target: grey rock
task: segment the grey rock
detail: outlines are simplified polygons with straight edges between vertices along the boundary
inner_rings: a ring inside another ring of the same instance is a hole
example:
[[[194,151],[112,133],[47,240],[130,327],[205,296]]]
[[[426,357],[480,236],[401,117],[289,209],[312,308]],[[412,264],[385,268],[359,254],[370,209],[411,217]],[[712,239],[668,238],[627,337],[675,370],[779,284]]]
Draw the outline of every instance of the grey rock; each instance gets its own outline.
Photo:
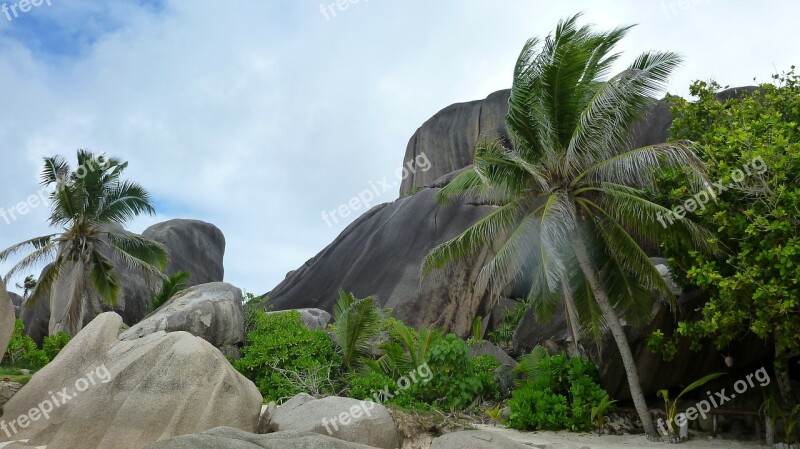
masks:
[[[2,361],[11,338],[14,331],[15,323],[15,310],[14,305],[5,288],[4,284],[0,279],[0,361]]]
[[[170,262],[167,267],[166,274],[171,275],[179,271],[187,271],[193,275],[189,282],[191,286],[224,281],[224,267],[223,262],[226,245],[225,238],[221,230],[212,224],[197,220],[176,219],[153,225],[143,232],[142,236],[163,244],[167,249],[170,255]]]
[[[120,335],[120,340],[129,341],[160,331],[170,332],[185,331],[202,338],[218,348],[240,344],[245,341],[241,290],[227,283],[209,283],[188,288],[176,295],[152,314]]]
[[[266,434],[270,432],[271,422],[273,417],[277,411],[277,407],[274,401],[261,408],[263,409],[259,420],[258,429],[257,429],[259,434]]]
[[[4,404],[10,400],[22,387],[20,383],[12,382],[0,381],[0,412],[2,409]]]
[[[37,344],[41,344],[43,340],[49,333],[50,309],[50,290],[40,291],[35,297],[29,297],[23,304],[21,308],[20,317],[23,321],[24,328],[24,332],[34,340]],[[49,265],[43,269],[42,274],[49,268]]]
[[[181,436],[160,441],[147,447],[147,449],[370,449],[370,446],[348,442],[311,432],[282,432],[265,435],[258,435],[247,433],[237,429],[221,427],[198,434]]]
[[[456,236],[470,225],[492,211],[494,207],[457,204],[443,208],[437,202],[435,197],[437,189],[426,189],[416,194],[400,199],[390,204],[376,206],[349,226],[336,240],[315,257],[296,270],[268,294],[276,310],[303,308],[315,308],[331,311],[338,299],[338,289],[354,292],[356,297],[375,296],[383,308],[392,308],[394,315],[410,325],[438,327],[464,335],[470,334],[473,318],[477,315],[488,316],[487,310],[492,310],[488,295],[476,287],[477,272],[486,260],[481,257],[472,265],[457,264],[454,276],[447,276],[442,272],[433,273],[420,282],[419,270],[422,260],[435,246]]]
[[[385,449],[394,449],[400,446],[400,438],[397,428],[388,410],[383,406],[370,401],[360,401],[348,398],[330,397],[309,400],[307,396],[296,397],[277,409],[271,421],[271,429],[278,432],[293,431],[311,432],[329,436],[342,440]]]
[[[311,330],[322,329],[326,329],[332,318],[331,314],[323,310],[310,308],[303,309],[295,309],[300,313],[302,321],[307,328]],[[278,311],[276,312],[267,312],[267,316],[278,313],[284,313],[288,311]]]
[[[460,431],[447,434],[435,439],[430,449],[526,449],[530,448],[525,445],[498,434],[488,431]]]
[[[63,391],[70,396],[69,400],[60,399],[60,405],[49,412],[49,419],[37,419],[12,437],[52,449],[143,448],[161,438],[200,432],[220,426],[234,427],[249,432],[256,432],[263,399],[255,385],[236,371],[217,349],[203,339],[185,332],[157,333],[127,343],[116,339],[123,319],[115,313],[104,313],[91,322],[63,349],[53,361],[35,374],[32,379],[2,407],[4,416],[23,416],[49,398],[42,392]],[[0,433],[0,442],[6,436]]]
[[[14,307],[15,315],[16,318],[19,319],[21,315],[22,309],[22,305],[24,301],[22,297],[15,293],[9,291],[8,294],[11,300]]]

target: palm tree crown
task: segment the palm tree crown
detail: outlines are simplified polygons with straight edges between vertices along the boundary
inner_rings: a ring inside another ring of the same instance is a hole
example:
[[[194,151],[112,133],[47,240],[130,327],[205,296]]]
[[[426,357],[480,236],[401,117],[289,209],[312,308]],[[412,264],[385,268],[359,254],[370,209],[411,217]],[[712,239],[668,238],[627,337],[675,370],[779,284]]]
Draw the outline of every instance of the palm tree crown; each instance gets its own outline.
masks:
[[[684,168],[690,182],[700,187],[705,181],[703,165],[686,141],[630,149],[631,129],[665,88],[669,75],[681,63],[678,54],[655,52],[642,54],[624,71],[605,79],[621,54],[611,52],[631,27],[618,28],[608,32],[595,32],[590,26],[578,27],[579,15],[560,22],[554,33],[542,41],[533,38],[525,44],[515,68],[507,121],[514,148],[507,147],[501,140],[480,139],[472,167],[462,172],[437,194],[443,204],[466,198],[499,206],[491,213],[457,237],[433,249],[422,264],[423,275],[445,266],[451,261],[469,257],[488,247],[494,256],[482,269],[478,280],[493,289],[494,297],[515,278],[522,275],[534,280],[530,298],[538,311],[547,314],[561,301],[565,304],[568,326],[575,342],[580,325],[597,333],[606,325],[612,330],[628,370],[631,392],[648,434],[655,437],[655,430],[646,408],[619,317],[639,321],[649,318],[654,290],[669,296],[673,294],[642,248],[642,244],[679,243],[705,246],[709,233],[685,219],[665,229],[657,219],[670,211],[646,199],[659,171],[670,166]]]

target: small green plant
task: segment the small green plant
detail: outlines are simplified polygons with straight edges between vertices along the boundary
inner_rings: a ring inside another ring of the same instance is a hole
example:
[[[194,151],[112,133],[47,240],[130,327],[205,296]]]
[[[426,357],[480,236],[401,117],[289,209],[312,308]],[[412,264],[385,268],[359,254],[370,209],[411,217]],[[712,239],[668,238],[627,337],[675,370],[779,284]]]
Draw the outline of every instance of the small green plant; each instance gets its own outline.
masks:
[[[263,296],[260,297],[245,291],[243,293],[243,301],[244,323],[245,333],[248,334],[256,329],[257,321],[258,311],[269,311],[273,308],[269,303],[269,296]]]
[[[603,435],[608,419],[607,415],[612,409],[617,400],[611,400],[610,396],[607,393],[597,404],[592,407],[591,418],[598,432],[598,435]]]
[[[660,330],[655,330],[648,338],[647,345],[650,351],[655,354],[661,354],[664,361],[670,361],[675,358],[678,349],[676,340],[672,339],[666,339],[664,333]]]
[[[378,346],[384,353],[373,365],[377,366],[377,369],[392,377],[397,378],[423,365],[428,359],[432,348],[442,337],[441,331],[425,328],[414,330],[395,318],[388,318],[385,325],[389,330],[390,340]]]
[[[384,321],[389,312],[380,308],[375,298],[369,297],[362,299],[356,299],[353,294],[340,290],[339,299],[334,308],[332,329],[334,341],[341,352],[344,366],[348,370],[353,368],[361,358],[371,359],[379,343],[379,338],[384,329]]]
[[[782,428],[784,433],[783,441],[786,445],[790,446],[794,444],[794,432],[797,426],[798,419],[800,419],[800,405],[796,406],[793,410],[787,410],[781,403],[773,389],[765,396],[765,400],[759,410],[767,419],[773,432],[777,429],[778,420],[780,419]]]
[[[43,341],[42,348],[48,360],[52,362],[58,354],[71,340],[70,335],[64,332],[60,332],[53,335],[44,337]]]
[[[332,379],[318,379],[320,373],[336,378],[341,365],[341,358],[328,334],[323,330],[309,330],[303,323],[299,311],[289,311],[267,315],[265,310],[254,310],[254,330],[248,334],[249,345],[242,349],[242,358],[234,363],[234,367],[241,373],[255,383],[266,400],[281,402],[303,392],[314,394],[332,393]],[[313,385],[298,380],[314,378]]]
[[[473,322],[472,327],[472,335],[470,339],[470,343],[481,343],[484,341],[483,336],[483,321],[481,316],[476,316]]]
[[[38,348],[36,344],[29,336],[24,333],[24,325],[22,319],[16,319],[14,328],[3,362],[13,367],[34,370],[38,370],[50,362],[46,352]]]
[[[491,421],[493,426],[496,426],[500,422],[502,415],[501,403],[497,403],[494,408],[484,410],[484,414],[488,416]]]
[[[162,287],[152,300],[149,309],[151,312],[156,310],[181,291],[186,289],[190,286],[189,281],[193,274],[184,271],[180,271],[171,275],[163,281]]]
[[[515,332],[525,313],[528,309],[528,304],[525,302],[521,302],[521,304],[513,308],[507,307],[502,321],[495,330],[491,331],[487,335],[488,340],[499,346],[511,346]]]
[[[454,334],[449,334],[436,342],[431,349],[428,359],[428,364],[433,375],[427,384],[416,384],[419,386],[418,397],[426,403],[446,409],[464,409],[492,389],[497,390],[496,383],[487,384],[485,376],[481,376],[476,368],[474,360],[469,355],[469,347],[466,342]]]
[[[607,394],[599,385],[599,378],[596,367],[588,360],[580,358],[568,358],[564,355],[551,356],[538,346],[531,355],[524,359],[517,371],[523,378],[517,389],[513,391],[509,406],[511,410],[508,422],[509,427],[521,430],[552,430],[587,431],[591,429],[593,424],[592,409],[600,406]]]
[[[694,382],[681,391],[674,400],[670,400],[669,391],[670,390],[664,389],[657,392],[658,397],[662,397],[665,402],[665,408],[667,416],[667,427],[670,439],[678,439],[678,431],[672,424],[678,424],[675,419],[678,413],[678,401],[686,394],[698,388],[715,379],[725,375],[725,373],[712,373]]]

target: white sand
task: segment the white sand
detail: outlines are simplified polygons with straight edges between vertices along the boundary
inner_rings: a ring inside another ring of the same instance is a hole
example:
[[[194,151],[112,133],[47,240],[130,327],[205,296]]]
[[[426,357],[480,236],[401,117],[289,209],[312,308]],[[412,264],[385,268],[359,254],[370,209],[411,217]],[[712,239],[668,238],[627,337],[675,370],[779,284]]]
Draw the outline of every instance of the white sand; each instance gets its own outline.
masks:
[[[553,444],[578,448],[588,447],[594,449],[678,449],[761,449],[767,446],[754,442],[743,442],[732,440],[713,439],[709,438],[690,440],[682,444],[674,445],[667,442],[650,442],[642,435],[608,436],[599,436],[595,434],[581,434],[562,432],[522,432],[501,427],[495,427],[488,425],[474,425],[477,429],[494,432],[523,443],[544,444]]]

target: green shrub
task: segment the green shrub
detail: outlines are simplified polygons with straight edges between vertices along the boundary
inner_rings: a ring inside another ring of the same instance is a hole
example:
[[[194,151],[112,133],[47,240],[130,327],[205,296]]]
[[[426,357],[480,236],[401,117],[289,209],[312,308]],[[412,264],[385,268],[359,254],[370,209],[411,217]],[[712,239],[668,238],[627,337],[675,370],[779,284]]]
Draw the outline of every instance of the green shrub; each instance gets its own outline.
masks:
[[[243,292],[243,301],[244,323],[245,333],[248,334],[256,329],[257,325],[257,316],[259,311],[269,311],[273,308],[269,303],[269,297],[267,296],[260,297],[248,292]]]
[[[511,413],[507,424],[513,428],[523,430],[553,430],[588,431],[592,429],[591,411],[601,403],[607,394],[598,384],[597,368],[589,360],[578,358],[568,359],[565,355],[545,356],[538,362],[533,376],[521,383],[520,387],[512,392],[512,398],[509,402]]]
[[[45,337],[43,340],[42,349],[46,355],[48,360],[52,361],[58,354],[71,340],[70,335],[64,332],[58,332],[60,333]]]
[[[469,357],[469,347],[466,342],[454,334],[450,334],[436,341],[430,351],[427,362],[433,375],[428,383],[416,384],[410,390],[418,399],[431,405],[447,409],[464,409],[468,407],[486,391],[492,387],[485,383],[485,376],[478,372],[473,358]]]
[[[254,330],[248,334],[249,345],[242,349],[243,358],[233,363],[236,369],[255,383],[266,400],[281,402],[303,392],[311,394],[333,394],[333,389],[331,377],[337,374],[341,366],[341,358],[335,349],[333,342],[324,330],[309,330],[303,323],[299,311],[290,311],[268,315],[262,310],[254,310]]]
[[[3,362],[16,367],[34,370],[38,370],[47,364],[49,360],[46,352],[38,348],[36,344],[28,335],[24,334],[24,325],[22,319],[16,319],[15,324],[14,331],[8,346]]]
[[[475,374],[480,381],[482,386],[481,392],[481,396],[486,399],[499,399],[501,395],[500,392],[500,386],[497,380],[495,372],[501,363],[494,357],[487,354],[472,358],[472,363],[475,369]]]

